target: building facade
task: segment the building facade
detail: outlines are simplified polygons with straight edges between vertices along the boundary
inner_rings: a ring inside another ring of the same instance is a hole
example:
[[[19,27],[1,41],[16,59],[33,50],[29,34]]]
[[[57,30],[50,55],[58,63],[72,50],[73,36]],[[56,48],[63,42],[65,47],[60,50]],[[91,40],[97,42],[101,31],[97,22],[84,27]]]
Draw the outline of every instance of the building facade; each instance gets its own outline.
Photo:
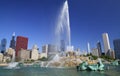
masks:
[[[4,57],[2,53],[0,53],[0,63],[4,62],[3,61],[3,57]]]
[[[3,53],[4,54],[6,50],[7,41],[4,37],[1,41],[1,46],[0,47],[1,53]]]
[[[48,44],[48,54],[55,54],[59,51],[58,50],[57,46],[50,44]]]
[[[116,59],[120,59],[120,39],[117,39],[113,40],[114,49],[115,53],[115,57]]]
[[[8,48],[7,50],[7,54],[11,56],[14,54],[15,50],[12,48]]]
[[[89,55],[91,52],[90,43],[88,41],[87,46],[87,51]]]
[[[110,49],[110,57],[114,59],[115,59],[115,53],[113,49]]]
[[[16,51],[16,56],[18,56],[18,51],[22,50],[20,49],[25,49],[26,50],[28,46],[28,38],[27,37],[17,36],[16,43],[16,49],[15,47]]]
[[[110,55],[108,53],[110,49],[110,44],[109,40],[108,33],[104,33],[103,35],[102,33],[103,38],[104,48],[105,55]]]
[[[48,45],[47,44],[43,46],[42,47],[42,53],[46,53],[47,55],[48,51]]]
[[[12,38],[10,42],[10,48],[15,49],[15,33],[13,33]]]
[[[97,47],[99,54],[100,57],[102,55],[102,51],[101,44],[98,40],[97,45]]]
[[[92,51],[92,55],[99,57],[99,52],[97,48],[93,48]]]
[[[31,54],[31,59],[36,60],[38,60],[39,56],[38,48],[37,45],[33,45],[32,51]]]
[[[61,40],[60,51],[64,52],[66,48],[65,41],[63,40]]]
[[[30,58],[30,52],[31,51],[22,49],[18,51],[18,60],[23,61],[31,59]]]

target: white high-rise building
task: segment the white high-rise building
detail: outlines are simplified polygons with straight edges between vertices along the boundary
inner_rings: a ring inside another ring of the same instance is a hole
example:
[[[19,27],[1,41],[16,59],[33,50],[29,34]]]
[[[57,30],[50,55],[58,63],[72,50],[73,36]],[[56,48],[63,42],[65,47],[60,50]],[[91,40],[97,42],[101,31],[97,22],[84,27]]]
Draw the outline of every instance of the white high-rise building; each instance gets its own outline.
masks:
[[[102,34],[103,38],[104,48],[105,55],[107,55],[110,49],[110,44],[109,40],[108,33],[104,33]]]
[[[88,54],[92,53],[91,52],[90,43],[88,42],[87,46]]]
[[[31,58],[31,59],[36,60],[38,60],[39,54],[37,45],[34,45],[32,49]]]

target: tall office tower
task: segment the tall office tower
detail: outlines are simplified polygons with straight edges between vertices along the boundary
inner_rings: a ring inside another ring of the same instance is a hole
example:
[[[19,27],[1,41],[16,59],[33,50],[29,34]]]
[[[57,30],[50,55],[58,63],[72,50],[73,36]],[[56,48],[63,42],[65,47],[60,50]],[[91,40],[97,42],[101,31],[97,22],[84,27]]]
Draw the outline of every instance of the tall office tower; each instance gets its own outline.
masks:
[[[111,55],[109,53],[110,47],[109,38],[107,33],[105,33],[102,35],[103,37],[104,49],[105,55],[109,55],[107,56]]]
[[[56,45],[48,44],[48,54],[54,54],[58,53],[57,48],[57,46]]]
[[[48,45],[47,44],[43,46],[42,47],[42,53],[46,53],[47,55],[48,51]]]
[[[88,41],[87,48],[88,54],[92,53],[91,52],[90,43]]]
[[[102,53],[101,44],[98,40],[97,45],[97,47],[99,55],[100,57]]]
[[[120,39],[117,39],[113,40],[114,49],[115,53],[115,57],[116,59],[120,59]]]
[[[28,38],[27,37],[17,36],[16,43],[16,49],[15,47],[16,51],[16,56],[18,56],[18,51],[20,51],[22,49],[26,50],[28,46]]]
[[[63,40],[61,40],[60,51],[65,52],[65,41]]]
[[[12,38],[12,40],[10,42],[10,48],[15,49],[15,33],[13,33]]]
[[[1,40],[1,47],[0,45],[1,50],[0,48],[1,52],[1,53],[5,53],[6,49],[7,40],[4,38]]]

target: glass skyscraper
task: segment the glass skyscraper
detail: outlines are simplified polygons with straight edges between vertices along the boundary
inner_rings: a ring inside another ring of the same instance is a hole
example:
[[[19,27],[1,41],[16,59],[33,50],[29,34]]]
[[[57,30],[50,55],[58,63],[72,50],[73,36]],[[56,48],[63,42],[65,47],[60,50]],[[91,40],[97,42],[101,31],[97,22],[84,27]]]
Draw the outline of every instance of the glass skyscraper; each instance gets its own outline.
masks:
[[[1,40],[1,46],[0,47],[1,53],[5,53],[6,49],[7,40],[5,38]]]
[[[64,52],[66,48],[65,47],[65,41],[63,40],[61,40],[60,51]]]
[[[12,38],[12,40],[10,42],[10,48],[15,49],[15,33],[13,33]]]
[[[115,57],[116,59],[120,59],[120,39],[117,39],[113,40],[114,49],[115,53]]]
[[[98,40],[97,45],[97,47],[99,55],[100,57],[102,53],[101,44]]]

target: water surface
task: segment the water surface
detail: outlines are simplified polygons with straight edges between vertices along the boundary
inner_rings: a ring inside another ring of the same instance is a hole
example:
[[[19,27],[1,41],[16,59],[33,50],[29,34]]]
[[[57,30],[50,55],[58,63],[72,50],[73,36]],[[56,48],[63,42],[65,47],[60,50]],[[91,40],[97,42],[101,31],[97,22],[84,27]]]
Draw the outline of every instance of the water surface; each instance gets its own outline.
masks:
[[[120,66],[112,66],[108,68],[110,69],[109,70],[101,71],[102,72],[98,71],[77,71],[76,68],[50,68],[36,67],[23,67],[19,69],[5,69],[5,67],[0,67],[0,76],[119,76],[120,74]]]

